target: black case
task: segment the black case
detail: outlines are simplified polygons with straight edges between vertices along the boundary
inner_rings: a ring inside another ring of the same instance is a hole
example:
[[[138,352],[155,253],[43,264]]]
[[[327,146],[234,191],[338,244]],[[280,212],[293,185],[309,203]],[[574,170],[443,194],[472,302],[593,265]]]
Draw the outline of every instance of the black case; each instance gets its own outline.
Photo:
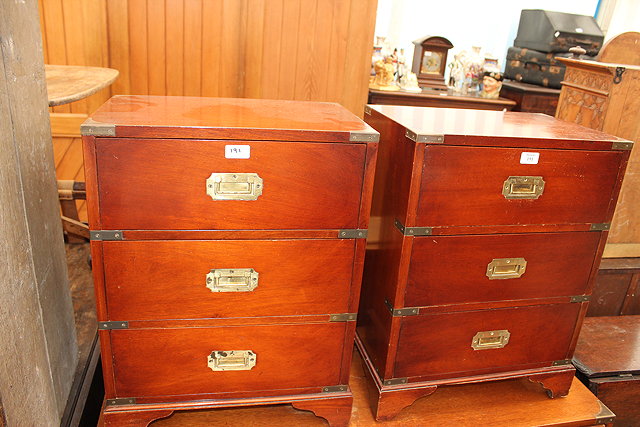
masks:
[[[555,59],[555,57],[572,57],[572,53],[548,53],[524,48],[514,47],[509,47],[507,54],[504,76],[506,78],[521,82],[528,83],[551,88],[561,88],[561,83],[564,77],[565,69],[565,65]],[[584,59],[592,60],[595,58],[584,55],[579,58]]]
[[[588,55],[595,56],[602,46],[604,36],[593,17],[584,15],[579,15],[550,11],[529,9],[522,10],[517,35],[513,46],[531,49],[543,52],[568,52],[571,47],[579,46],[585,49]]]

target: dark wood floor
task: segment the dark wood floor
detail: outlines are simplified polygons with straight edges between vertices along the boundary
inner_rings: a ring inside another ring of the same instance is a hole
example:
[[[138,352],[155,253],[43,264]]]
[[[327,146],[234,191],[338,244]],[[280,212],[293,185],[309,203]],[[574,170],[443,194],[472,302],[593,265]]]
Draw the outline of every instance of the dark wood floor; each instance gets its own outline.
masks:
[[[91,271],[89,264],[89,243],[83,244],[66,244],[66,253],[70,286],[74,310],[80,360],[86,360],[96,334],[97,324],[95,306],[95,299]]]
[[[69,281],[74,312],[78,346],[78,362],[72,387],[62,419],[61,426],[91,425],[96,423],[99,415],[100,404],[103,394],[100,380],[91,388],[96,368],[99,363],[99,346],[97,340],[97,323],[93,285],[91,269],[89,263],[89,243],[81,244],[66,244],[66,251]],[[98,375],[102,375],[99,368]]]

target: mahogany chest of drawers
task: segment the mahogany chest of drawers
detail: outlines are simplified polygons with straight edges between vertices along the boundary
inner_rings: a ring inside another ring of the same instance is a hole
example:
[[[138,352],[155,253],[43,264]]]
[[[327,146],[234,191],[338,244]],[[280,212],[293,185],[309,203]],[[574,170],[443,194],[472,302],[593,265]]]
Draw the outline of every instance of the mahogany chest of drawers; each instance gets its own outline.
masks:
[[[552,397],[567,394],[574,374],[570,361],[587,305],[631,147],[625,140],[540,114],[387,106],[369,106],[364,119],[380,133],[379,157],[374,187],[373,215],[380,215],[378,242],[369,242],[358,321],[357,344],[365,360],[373,389],[374,411],[378,420],[388,419],[420,397],[434,392],[438,386],[522,377],[542,383]]]
[[[237,99],[139,96],[117,96],[106,103],[83,126],[88,212],[106,397],[103,415],[106,425],[145,425],[154,419],[169,416],[174,410],[288,403],[327,418],[331,425],[346,425],[350,415],[352,398],[348,383],[376,157],[378,133],[337,104]]]

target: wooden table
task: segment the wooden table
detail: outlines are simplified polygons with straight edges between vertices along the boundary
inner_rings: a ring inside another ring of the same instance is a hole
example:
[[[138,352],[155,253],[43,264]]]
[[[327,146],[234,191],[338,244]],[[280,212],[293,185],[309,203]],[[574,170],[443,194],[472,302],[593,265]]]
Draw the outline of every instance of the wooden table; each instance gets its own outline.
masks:
[[[557,106],[560,93],[560,89],[555,89],[509,80],[504,80],[500,94],[502,97],[510,99],[516,102],[515,111],[542,113],[554,116]]]
[[[93,377],[97,367],[100,353],[97,337],[97,325],[94,307],[91,273],[86,261],[88,254],[88,246],[78,246],[68,251],[68,260],[70,265],[78,266],[78,268],[69,268],[71,291],[73,297],[79,352],[79,359],[71,389],[62,418],[61,425],[77,425],[83,415]],[[119,74],[117,70],[108,68],[60,65],[45,65],[46,80],[49,106],[57,106],[83,99],[112,84]],[[86,198],[83,182],[58,180],[58,191],[62,214],[62,223],[69,242],[81,243],[89,239],[88,227],[78,220],[78,213],[75,200]]]
[[[613,414],[575,378],[569,395],[563,398],[549,399],[541,386],[524,380],[510,380],[457,386],[443,387],[432,395],[421,399],[403,411],[391,421],[380,423],[374,421],[368,402],[368,392],[361,360],[356,351],[352,364],[350,386],[355,397],[350,426],[474,426],[483,425],[516,427],[521,426],[578,426],[611,425]],[[326,426],[326,422],[309,412],[295,410],[290,405],[271,406],[184,412],[179,411],[169,418],[154,422],[153,427],[230,425],[239,426],[270,426],[274,425],[295,426]]]
[[[635,316],[596,317],[586,318],[578,340],[573,362],[577,369],[577,375],[588,386],[591,391],[617,414],[616,427],[636,426],[640,425],[640,316]]]
[[[402,105],[428,107],[451,108],[493,110],[511,110],[516,106],[516,102],[512,100],[503,98],[493,99],[482,98],[477,95],[463,95],[457,94],[452,91],[441,91],[425,89],[420,92],[392,91],[382,91],[369,88],[368,104]]]
[[[118,76],[119,72],[114,69],[98,67],[77,66],[63,65],[45,65],[46,80],[49,106],[57,106],[80,100],[85,98],[112,84]]]
[[[114,82],[119,73],[117,70],[108,68],[64,65],[45,65],[45,70],[49,107],[66,104],[83,99],[107,87]],[[84,199],[84,183],[64,180],[58,180],[58,187],[59,197],[61,205],[63,228],[70,243],[78,243],[88,240],[89,236],[88,227],[78,220],[78,214],[75,199]]]

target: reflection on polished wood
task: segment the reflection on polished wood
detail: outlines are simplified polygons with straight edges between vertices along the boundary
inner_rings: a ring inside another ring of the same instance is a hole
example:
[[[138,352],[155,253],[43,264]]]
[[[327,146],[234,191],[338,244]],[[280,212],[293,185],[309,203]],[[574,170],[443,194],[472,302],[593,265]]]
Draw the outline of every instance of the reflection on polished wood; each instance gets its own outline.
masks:
[[[353,359],[350,384],[354,395],[354,404],[349,426],[473,426],[484,425],[517,427],[538,425],[555,426],[587,426],[603,424],[597,417],[603,418],[610,412],[575,378],[568,396],[560,399],[548,399],[539,384],[534,384],[526,379],[501,381],[439,388],[435,393],[418,401],[404,410],[392,421],[381,423],[376,422],[369,407],[367,386],[365,381],[361,358],[356,352]],[[316,417],[310,412],[296,410],[288,405],[182,412],[178,411],[168,418],[156,421],[151,425],[161,427],[226,425],[241,426],[318,426],[327,425],[324,420]]]
[[[501,138],[512,138],[521,140],[510,141],[511,146],[519,146],[532,148],[532,143],[539,149],[548,139],[548,148],[561,149],[601,149],[610,150],[612,142],[629,142],[618,137],[572,123],[560,121],[546,115],[532,113],[493,111],[462,111],[458,109],[446,108],[414,109],[392,105],[376,105],[371,107],[400,125],[418,134],[435,135],[446,135],[449,141],[455,138],[457,145],[474,145],[475,141],[483,140],[481,145],[499,145]]]

